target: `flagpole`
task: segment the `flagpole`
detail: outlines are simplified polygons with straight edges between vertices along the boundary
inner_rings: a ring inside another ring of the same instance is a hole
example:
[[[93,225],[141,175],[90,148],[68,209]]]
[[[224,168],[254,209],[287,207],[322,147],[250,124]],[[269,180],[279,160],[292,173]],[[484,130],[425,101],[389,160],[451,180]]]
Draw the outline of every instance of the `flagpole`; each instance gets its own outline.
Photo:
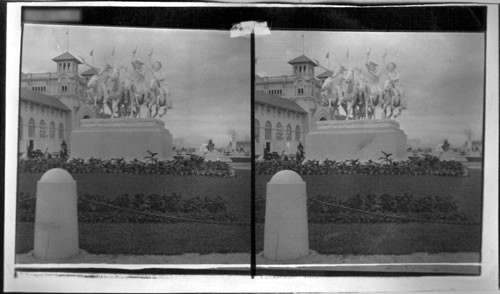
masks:
[[[304,34],[302,34],[302,54],[304,54]]]

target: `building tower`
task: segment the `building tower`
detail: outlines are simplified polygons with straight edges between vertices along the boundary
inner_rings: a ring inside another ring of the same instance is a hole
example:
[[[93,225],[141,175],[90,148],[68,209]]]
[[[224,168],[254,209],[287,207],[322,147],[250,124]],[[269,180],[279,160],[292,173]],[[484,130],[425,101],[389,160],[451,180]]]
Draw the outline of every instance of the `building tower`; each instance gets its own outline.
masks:
[[[63,73],[78,74],[78,65],[82,63],[81,62],[68,52],[66,52],[62,54],[52,59],[52,60],[56,62],[57,66],[57,73]]]

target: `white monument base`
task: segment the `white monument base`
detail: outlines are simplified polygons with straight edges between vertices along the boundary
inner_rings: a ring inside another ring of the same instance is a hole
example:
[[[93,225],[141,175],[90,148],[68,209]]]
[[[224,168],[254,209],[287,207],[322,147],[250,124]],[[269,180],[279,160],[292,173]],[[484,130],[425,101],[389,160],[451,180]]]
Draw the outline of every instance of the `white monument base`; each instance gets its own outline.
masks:
[[[71,158],[77,158],[88,159],[92,157],[101,159],[122,158],[126,160],[134,160],[132,159],[144,160],[144,157],[149,155],[148,150],[159,154],[155,157],[160,160],[170,159],[172,155],[172,134],[165,128],[165,124],[162,120],[156,119],[113,118],[111,119],[81,119],[80,128],[73,130],[71,137],[71,150],[70,154]]]
[[[387,119],[380,119],[378,120],[345,120],[339,121],[335,120],[315,122],[317,127],[306,135],[305,154],[307,160],[317,160],[322,161],[326,159],[333,160],[341,160],[358,159],[361,161],[373,160],[375,161],[384,156],[381,151],[392,154],[391,159],[396,160],[407,160],[407,136],[399,127],[398,121]]]

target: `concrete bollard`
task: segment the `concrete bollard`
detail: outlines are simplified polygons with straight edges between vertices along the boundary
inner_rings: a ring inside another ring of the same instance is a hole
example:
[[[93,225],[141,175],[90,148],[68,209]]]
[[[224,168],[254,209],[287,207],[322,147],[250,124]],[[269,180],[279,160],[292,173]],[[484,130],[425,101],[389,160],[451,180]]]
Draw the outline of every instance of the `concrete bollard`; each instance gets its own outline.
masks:
[[[77,195],[76,182],[66,170],[58,168],[54,168],[44,173],[37,183],[36,208],[34,243],[34,257],[41,259],[64,259],[79,254],[79,249],[78,229],[77,206]]]
[[[267,185],[265,220],[264,247],[264,257],[273,260],[282,260],[299,258],[309,254],[308,220],[307,215],[307,205],[306,184],[296,172],[288,170],[277,172],[270,180]]]

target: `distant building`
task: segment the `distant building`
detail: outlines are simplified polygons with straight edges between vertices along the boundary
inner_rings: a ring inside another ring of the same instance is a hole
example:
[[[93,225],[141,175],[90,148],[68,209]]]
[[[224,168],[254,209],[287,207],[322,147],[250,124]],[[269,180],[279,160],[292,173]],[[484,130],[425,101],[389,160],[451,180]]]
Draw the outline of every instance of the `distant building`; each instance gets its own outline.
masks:
[[[284,149],[287,154],[291,154],[296,152],[299,142],[304,142],[305,130],[307,130],[307,112],[296,103],[288,99],[279,97],[275,95],[267,94],[261,91],[256,91],[255,96],[255,116],[254,121],[255,143],[255,151],[256,155],[262,155],[265,148],[270,152],[276,152],[281,153]]]
[[[95,70],[88,70],[81,74],[79,72],[79,66],[81,62],[68,52],[51,59],[56,63],[56,71],[43,73],[21,73],[19,120],[19,150],[25,157],[29,145],[34,150],[38,149],[44,152],[55,153],[60,151],[62,141],[64,140],[70,150],[70,136],[73,129],[79,127],[81,119],[95,117],[95,111],[86,103],[85,94],[86,86],[91,76],[95,74]]]
[[[19,152],[26,156],[28,148],[35,150],[39,149],[43,152],[47,151],[51,153],[60,151],[63,140],[68,144],[72,127],[71,128],[72,113],[70,109],[63,103],[56,98],[23,88],[21,88],[20,93],[19,118]]]
[[[306,134],[315,127],[315,121],[332,119],[332,113],[320,98],[321,85],[333,72],[326,71],[315,77],[315,68],[319,65],[307,56],[302,55],[289,61],[292,70],[290,75],[285,75],[265,77],[255,76],[255,129],[256,155],[263,154],[265,148],[272,152],[281,153],[284,149],[287,154],[295,153],[299,141],[304,147],[307,154],[307,143],[305,139]]]

